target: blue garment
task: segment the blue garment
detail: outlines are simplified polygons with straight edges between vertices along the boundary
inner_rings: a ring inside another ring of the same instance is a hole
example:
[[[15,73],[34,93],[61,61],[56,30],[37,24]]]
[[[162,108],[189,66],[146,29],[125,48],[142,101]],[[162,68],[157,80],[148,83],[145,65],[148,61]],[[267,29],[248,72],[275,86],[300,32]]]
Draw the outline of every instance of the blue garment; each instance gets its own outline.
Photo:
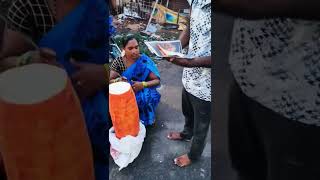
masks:
[[[69,75],[75,72],[75,68],[71,65],[70,60],[71,56],[80,61],[99,64],[107,63],[108,59],[108,34],[107,32],[108,26],[106,26],[105,21],[108,17],[108,8],[104,0],[83,0],[75,9],[66,16],[41,39],[39,43],[39,47],[45,47],[53,49],[57,54],[57,59],[59,63],[63,65]],[[83,112],[84,112],[86,124],[92,147],[94,160],[95,172],[96,180],[103,180],[108,179],[108,159],[109,155],[108,136],[108,97],[106,91],[101,91],[89,99],[83,100],[81,102]]]
[[[139,114],[141,122],[145,125],[150,125],[154,123],[155,117],[155,112],[156,108],[160,101],[161,96],[157,90],[155,89],[158,87],[153,87],[149,88],[145,88],[135,93],[136,98],[139,110]],[[132,85],[132,81],[146,81],[148,77],[151,72],[154,73],[160,80],[160,74],[154,62],[147,56],[143,54],[142,54],[138,60],[124,71],[122,74],[122,76],[126,77]]]

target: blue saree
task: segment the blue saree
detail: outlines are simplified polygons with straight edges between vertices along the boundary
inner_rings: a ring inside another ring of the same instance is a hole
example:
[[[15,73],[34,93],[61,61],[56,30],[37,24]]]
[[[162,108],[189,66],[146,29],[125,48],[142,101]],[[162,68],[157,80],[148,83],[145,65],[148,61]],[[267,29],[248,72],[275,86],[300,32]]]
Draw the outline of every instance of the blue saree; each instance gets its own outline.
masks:
[[[160,101],[161,96],[157,90],[155,89],[158,87],[153,87],[149,88],[145,88],[135,93],[136,98],[139,110],[139,114],[141,122],[145,125],[150,125],[154,123],[155,117],[155,112],[156,108]],[[129,82],[134,81],[146,81],[151,71],[152,72],[160,79],[160,74],[154,62],[147,56],[143,54],[142,54],[138,60],[124,71],[121,75],[127,78]]]
[[[105,0],[82,0],[78,6],[53,27],[51,31],[44,35],[38,43],[39,47],[45,47],[53,49],[57,55],[57,61],[62,64],[69,75],[75,72],[75,68],[70,64],[70,57],[76,57],[76,61],[80,58],[82,62],[101,64],[107,63],[108,59],[108,27],[105,22],[108,17],[108,8]],[[95,174],[96,180],[103,180],[108,179],[108,159],[109,155],[108,134],[108,97],[106,94],[107,91],[101,91],[89,99],[83,100],[81,102],[83,112],[85,116],[86,125],[91,143],[93,152]]]

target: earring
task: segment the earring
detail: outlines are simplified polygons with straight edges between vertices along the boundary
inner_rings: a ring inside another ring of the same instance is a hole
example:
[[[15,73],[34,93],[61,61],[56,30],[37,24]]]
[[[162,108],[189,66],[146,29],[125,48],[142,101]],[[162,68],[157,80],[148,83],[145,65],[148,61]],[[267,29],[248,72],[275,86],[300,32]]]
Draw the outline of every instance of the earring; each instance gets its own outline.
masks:
[[[122,50],[121,55],[121,57],[124,57],[125,56],[125,52],[126,51]]]

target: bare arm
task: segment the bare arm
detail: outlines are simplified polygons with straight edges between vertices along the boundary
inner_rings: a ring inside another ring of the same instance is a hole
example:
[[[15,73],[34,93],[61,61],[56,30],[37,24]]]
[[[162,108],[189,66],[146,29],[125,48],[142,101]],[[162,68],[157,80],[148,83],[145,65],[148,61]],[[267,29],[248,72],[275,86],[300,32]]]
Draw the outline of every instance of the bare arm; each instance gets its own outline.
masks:
[[[146,82],[148,88],[149,87],[158,86],[160,84],[160,80],[155,74],[151,72],[148,77],[149,81]]]
[[[113,82],[111,81],[116,79],[117,78],[122,76],[117,72],[111,69],[110,68],[109,82]]]
[[[204,67],[211,68],[211,63],[212,61],[211,56],[207,56],[203,57],[197,57],[192,59],[187,66],[188,67]]]
[[[10,56],[12,57],[8,57],[2,60],[0,60],[0,73],[9,69],[16,67],[18,63],[17,60],[17,56]]]
[[[148,77],[148,80],[150,80],[144,83],[146,83],[146,87],[152,87],[156,86],[160,84],[160,80],[155,74],[151,72]],[[137,92],[145,88],[145,85],[144,87],[143,82],[133,81],[132,80],[133,84],[132,87],[135,92]]]
[[[202,57],[196,57],[190,60],[191,59],[179,58],[174,57],[170,58],[164,58],[168,61],[174,64],[184,67],[190,67],[188,68],[195,67],[202,67],[211,68],[212,61],[211,56],[206,56]]]
[[[44,63],[57,66],[62,67],[59,63],[56,62],[56,53],[52,49],[46,48],[39,48],[39,49],[34,46],[29,45],[33,43],[28,44],[29,41],[24,38],[19,38],[19,34],[16,35],[18,36],[12,36],[16,33],[12,31],[5,38],[6,39],[2,50],[0,53],[0,72],[2,72],[8,69],[23,65],[25,65],[31,63]]]
[[[0,72],[4,71],[4,70],[12,68],[16,66],[17,64],[17,57],[26,52],[34,49],[34,46],[23,37],[23,35],[18,32],[13,31],[6,28],[3,35],[3,44],[0,53]]]
[[[221,12],[227,13],[235,16],[250,19],[256,19],[278,17],[297,18],[315,20],[320,20],[320,15],[319,11],[320,7],[320,1],[316,0],[216,0],[215,3],[216,11]]]

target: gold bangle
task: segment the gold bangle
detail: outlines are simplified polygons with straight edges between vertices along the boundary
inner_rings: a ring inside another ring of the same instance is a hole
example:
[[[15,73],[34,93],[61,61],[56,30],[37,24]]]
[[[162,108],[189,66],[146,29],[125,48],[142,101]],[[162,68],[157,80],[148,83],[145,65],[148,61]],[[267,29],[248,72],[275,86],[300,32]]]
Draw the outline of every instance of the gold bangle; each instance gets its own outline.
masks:
[[[142,83],[142,84],[144,88],[147,88],[147,84],[144,80]]]

